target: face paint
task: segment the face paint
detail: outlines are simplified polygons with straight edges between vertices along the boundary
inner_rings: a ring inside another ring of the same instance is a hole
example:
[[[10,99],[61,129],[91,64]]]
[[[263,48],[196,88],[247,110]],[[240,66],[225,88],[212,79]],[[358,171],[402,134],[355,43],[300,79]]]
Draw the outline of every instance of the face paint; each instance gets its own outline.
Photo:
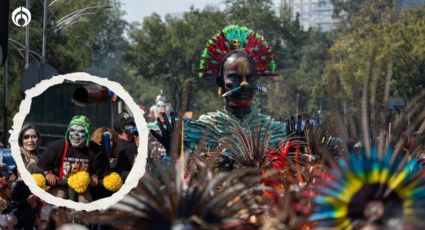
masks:
[[[73,125],[70,127],[69,136],[69,140],[72,146],[75,147],[83,147],[85,143],[87,138],[87,134],[85,129],[83,126],[79,125],[75,124],[77,125]]]
[[[253,66],[246,57],[234,55],[228,57],[223,67],[224,82],[224,86],[225,92],[229,91],[238,87],[243,87],[236,93],[232,94],[226,98],[229,105],[238,107],[249,106],[252,102],[256,90],[248,89],[249,86],[255,86],[258,78],[254,74]]]
[[[30,152],[36,151],[38,147],[39,143],[39,138],[35,130],[33,129],[29,129],[25,131],[22,137],[23,139],[22,143],[22,147],[25,151]]]

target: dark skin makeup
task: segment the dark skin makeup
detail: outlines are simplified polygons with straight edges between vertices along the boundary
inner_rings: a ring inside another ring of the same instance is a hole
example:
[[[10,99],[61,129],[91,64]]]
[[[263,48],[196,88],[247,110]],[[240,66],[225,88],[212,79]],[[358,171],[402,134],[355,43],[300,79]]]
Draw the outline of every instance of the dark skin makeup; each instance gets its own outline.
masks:
[[[223,66],[223,71],[224,92],[227,92],[240,86],[240,90],[226,97],[226,110],[230,112],[236,116],[240,118],[251,112],[251,105],[255,94],[255,90],[248,88],[251,86],[255,86],[257,82],[258,78],[255,73],[255,68],[248,58],[240,53],[236,53],[229,56],[226,60]]]

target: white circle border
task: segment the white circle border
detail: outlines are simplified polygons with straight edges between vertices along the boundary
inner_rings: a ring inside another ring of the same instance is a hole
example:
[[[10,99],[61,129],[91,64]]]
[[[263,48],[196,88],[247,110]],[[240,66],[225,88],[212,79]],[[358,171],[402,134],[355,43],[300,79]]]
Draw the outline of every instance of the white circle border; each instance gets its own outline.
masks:
[[[9,139],[12,155],[17,165],[18,170],[25,183],[35,195],[46,202],[59,207],[65,207],[74,209],[77,211],[85,210],[90,211],[106,209],[123,199],[125,195],[129,193],[132,189],[136,187],[140,179],[144,174],[147,161],[148,133],[147,123],[143,117],[144,112],[140,109],[126,90],[117,82],[110,81],[106,78],[102,78],[81,72],[55,76],[50,79],[44,80],[39,83],[31,89],[25,91],[25,99],[21,102],[18,113],[14,116],[12,130],[9,131],[11,135]],[[43,93],[51,86],[62,84],[66,80],[74,82],[79,81],[91,82],[106,87],[112,91],[126,103],[134,117],[136,125],[139,131],[139,142],[138,153],[131,170],[125,182],[119,191],[115,192],[112,196],[94,201],[89,203],[81,203],[66,199],[56,197],[45,191],[37,186],[29,171],[25,167],[20,151],[18,140],[18,136],[25,119],[29,113],[31,108],[32,98],[36,97]]]

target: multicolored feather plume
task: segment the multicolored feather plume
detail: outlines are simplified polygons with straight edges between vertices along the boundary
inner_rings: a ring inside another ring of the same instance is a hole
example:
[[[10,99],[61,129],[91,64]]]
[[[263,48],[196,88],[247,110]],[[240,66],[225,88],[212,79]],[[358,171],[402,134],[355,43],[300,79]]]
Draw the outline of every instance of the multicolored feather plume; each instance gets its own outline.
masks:
[[[221,64],[230,53],[235,50],[242,50],[251,56],[255,63],[257,73],[256,74],[260,76],[278,76],[276,73],[276,63],[270,46],[263,37],[248,28],[235,25],[229,25],[215,35],[209,40],[205,49],[203,50],[200,63],[199,73],[199,77],[210,76],[217,77],[219,73]]]
[[[383,227],[392,229],[404,227],[408,224],[425,224],[425,178],[423,177],[425,170],[417,167],[418,161],[404,153],[398,153],[389,148],[380,158],[376,148],[372,148],[370,156],[363,151],[359,154],[352,152],[348,158],[342,158],[337,161],[337,167],[329,170],[330,179],[324,181],[323,186],[319,191],[319,195],[314,199],[315,205],[315,213],[310,216],[310,220],[319,222],[319,226],[328,227],[336,227],[340,229],[359,229],[366,226]]]

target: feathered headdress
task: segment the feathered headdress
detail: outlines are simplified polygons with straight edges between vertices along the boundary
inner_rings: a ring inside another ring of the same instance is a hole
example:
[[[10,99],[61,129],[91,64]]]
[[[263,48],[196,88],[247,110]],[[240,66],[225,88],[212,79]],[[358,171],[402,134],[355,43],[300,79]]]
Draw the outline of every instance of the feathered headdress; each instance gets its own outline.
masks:
[[[236,25],[229,25],[215,35],[208,41],[207,46],[203,51],[200,64],[199,73],[199,77],[208,76],[218,77],[222,63],[229,54],[237,50],[246,52],[254,61],[256,69],[256,74],[260,76],[279,76],[275,73],[276,65],[274,60],[274,56],[271,52],[271,48],[264,38],[262,36],[247,28]]]
[[[392,149],[387,150],[385,154],[379,156],[376,148],[373,148],[369,157],[364,151],[359,155],[353,152],[349,156],[349,158],[340,159],[333,169],[330,169],[331,179],[325,181],[324,187],[320,189],[319,194],[314,200],[316,204],[316,213],[309,218],[313,221],[320,221],[320,225],[324,227],[337,227],[341,229],[360,228],[367,224],[375,226],[375,225],[387,228],[404,226],[408,223],[419,223],[423,224],[424,202],[425,189],[423,176],[425,171],[416,169],[417,161],[415,158],[409,160],[407,154],[394,152]]]

